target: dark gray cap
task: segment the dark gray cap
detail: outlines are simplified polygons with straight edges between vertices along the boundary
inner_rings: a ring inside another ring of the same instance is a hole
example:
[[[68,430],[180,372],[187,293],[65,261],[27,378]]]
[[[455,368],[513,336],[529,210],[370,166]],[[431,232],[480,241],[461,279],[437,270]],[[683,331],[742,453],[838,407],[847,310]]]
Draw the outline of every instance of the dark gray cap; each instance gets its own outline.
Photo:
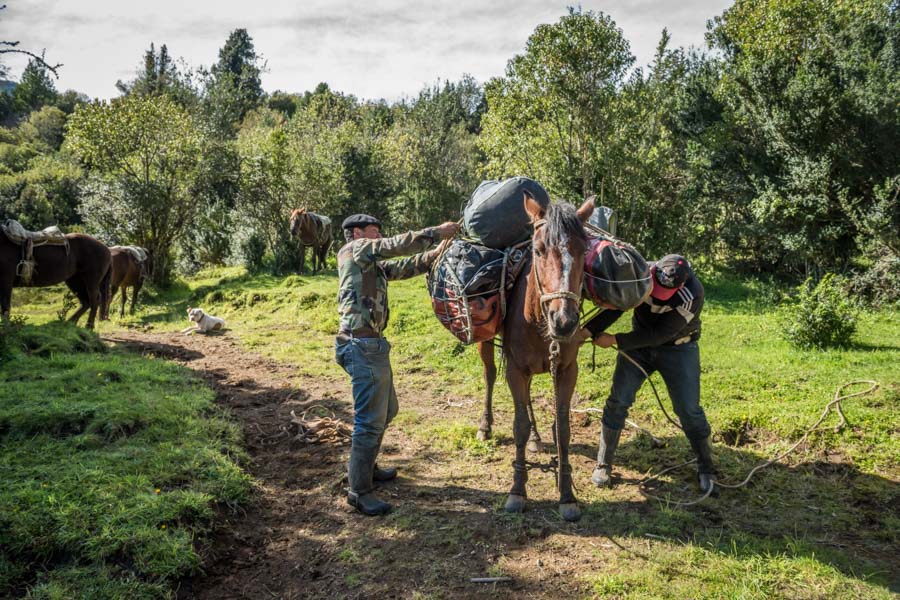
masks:
[[[342,229],[349,229],[358,227],[363,228],[369,225],[377,225],[379,229],[383,226],[380,221],[374,217],[364,214],[354,214],[345,219],[342,224]]]

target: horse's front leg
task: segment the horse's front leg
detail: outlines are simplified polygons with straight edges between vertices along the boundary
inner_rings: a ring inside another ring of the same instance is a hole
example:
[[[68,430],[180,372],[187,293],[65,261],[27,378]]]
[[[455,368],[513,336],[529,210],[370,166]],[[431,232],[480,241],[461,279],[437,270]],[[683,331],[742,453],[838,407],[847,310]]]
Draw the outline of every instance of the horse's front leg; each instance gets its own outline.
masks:
[[[486,388],[484,406],[477,434],[477,439],[483,441],[491,438],[493,421],[492,412],[492,398],[493,390],[496,379],[496,368],[494,352],[494,347],[492,342],[479,342],[478,349],[483,366],[483,376]]]
[[[577,360],[573,360],[567,365],[559,368],[555,389],[557,411],[555,425],[556,438],[558,449],[558,459],[560,502],[559,507],[560,514],[565,521],[577,521],[581,515],[576,498],[572,490],[572,470],[569,460],[570,426],[569,417],[571,400],[577,380],[578,370]]]
[[[525,508],[526,494],[526,487],[528,476],[526,464],[526,448],[530,427],[527,408],[529,398],[531,377],[508,362],[506,373],[507,379],[514,402],[515,411],[514,424],[515,455],[514,468],[514,481],[504,509],[509,512],[523,512]]]
[[[535,453],[540,452],[542,441],[537,430],[537,425],[533,407],[533,402],[529,396],[528,407],[527,405],[530,424],[530,433],[527,448],[528,452]]]

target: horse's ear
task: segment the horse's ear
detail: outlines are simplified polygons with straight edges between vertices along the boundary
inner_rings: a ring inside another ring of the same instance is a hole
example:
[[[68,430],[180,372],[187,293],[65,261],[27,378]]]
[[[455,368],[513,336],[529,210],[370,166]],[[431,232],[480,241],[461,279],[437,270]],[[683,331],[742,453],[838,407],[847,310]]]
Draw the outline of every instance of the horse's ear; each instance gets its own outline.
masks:
[[[544,207],[526,190],[524,190],[524,207],[527,214],[531,217],[532,221],[536,221],[544,217],[545,211]]]
[[[582,223],[586,223],[594,211],[595,205],[596,196],[592,195],[577,209],[576,213],[578,217]]]

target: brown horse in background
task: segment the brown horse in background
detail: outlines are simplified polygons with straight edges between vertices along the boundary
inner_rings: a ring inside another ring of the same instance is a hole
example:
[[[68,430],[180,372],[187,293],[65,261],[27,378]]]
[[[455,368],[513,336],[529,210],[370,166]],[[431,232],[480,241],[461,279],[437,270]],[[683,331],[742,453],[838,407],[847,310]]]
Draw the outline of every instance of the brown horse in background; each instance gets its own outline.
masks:
[[[290,232],[292,236],[298,239],[300,254],[300,274],[304,274],[306,249],[308,247],[313,248],[312,265],[313,274],[325,266],[326,258],[333,241],[331,218],[311,212],[302,207],[291,211],[290,222]]]
[[[574,337],[579,325],[584,258],[588,243],[583,224],[593,211],[593,199],[589,199],[577,210],[569,203],[556,203],[544,208],[526,191],[525,208],[533,223],[532,253],[527,277],[520,277],[512,289],[503,326],[503,349],[506,360],[506,377],[515,405],[514,434],[516,450],[514,465],[514,481],[505,506],[508,512],[521,512],[525,508],[528,467],[525,452],[532,425],[529,413],[531,381],[534,375],[550,372],[553,378],[556,411],[554,427],[554,436],[558,451],[557,460],[560,516],[567,521],[579,520],[580,512],[572,488],[572,475],[568,457],[570,436],[569,409],[578,374],[577,356],[580,344]]]
[[[4,233],[0,232],[0,312],[4,321],[9,319],[11,307],[12,289],[16,287],[44,287],[64,282],[77,297],[81,306],[68,320],[75,322],[90,309],[87,324],[88,329],[93,328],[98,309],[105,306],[108,293],[111,268],[111,255],[106,245],[90,236],[82,234],[66,234],[67,246],[57,245],[36,245],[33,250],[35,269],[31,280],[27,283],[17,276],[17,268],[22,256],[22,246],[11,241]]]
[[[127,248],[117,246],[110,248],[111,262],[110,292],[104,307],[104,318],[108,319],[110,306],[117,291],[121,288],[121,297],[120,318],[124,317],[125,307],[127,300],[127,287],[133,287],[129,314],[134,314],[137,297],[147,276],[146,261],[140,261]]]

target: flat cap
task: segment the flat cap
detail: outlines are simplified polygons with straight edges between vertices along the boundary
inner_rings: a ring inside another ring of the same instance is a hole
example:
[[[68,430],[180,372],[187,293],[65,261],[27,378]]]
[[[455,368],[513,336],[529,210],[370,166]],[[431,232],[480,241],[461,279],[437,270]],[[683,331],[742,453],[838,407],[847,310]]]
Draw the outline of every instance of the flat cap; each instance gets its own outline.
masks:
[[[376,218],[365,214],[354,214],[345,219],[342,224],[342,229],[348,229],[356,227],[364,228],[369,225],[375,225],[381,228],[382,226],[381,222]]]

